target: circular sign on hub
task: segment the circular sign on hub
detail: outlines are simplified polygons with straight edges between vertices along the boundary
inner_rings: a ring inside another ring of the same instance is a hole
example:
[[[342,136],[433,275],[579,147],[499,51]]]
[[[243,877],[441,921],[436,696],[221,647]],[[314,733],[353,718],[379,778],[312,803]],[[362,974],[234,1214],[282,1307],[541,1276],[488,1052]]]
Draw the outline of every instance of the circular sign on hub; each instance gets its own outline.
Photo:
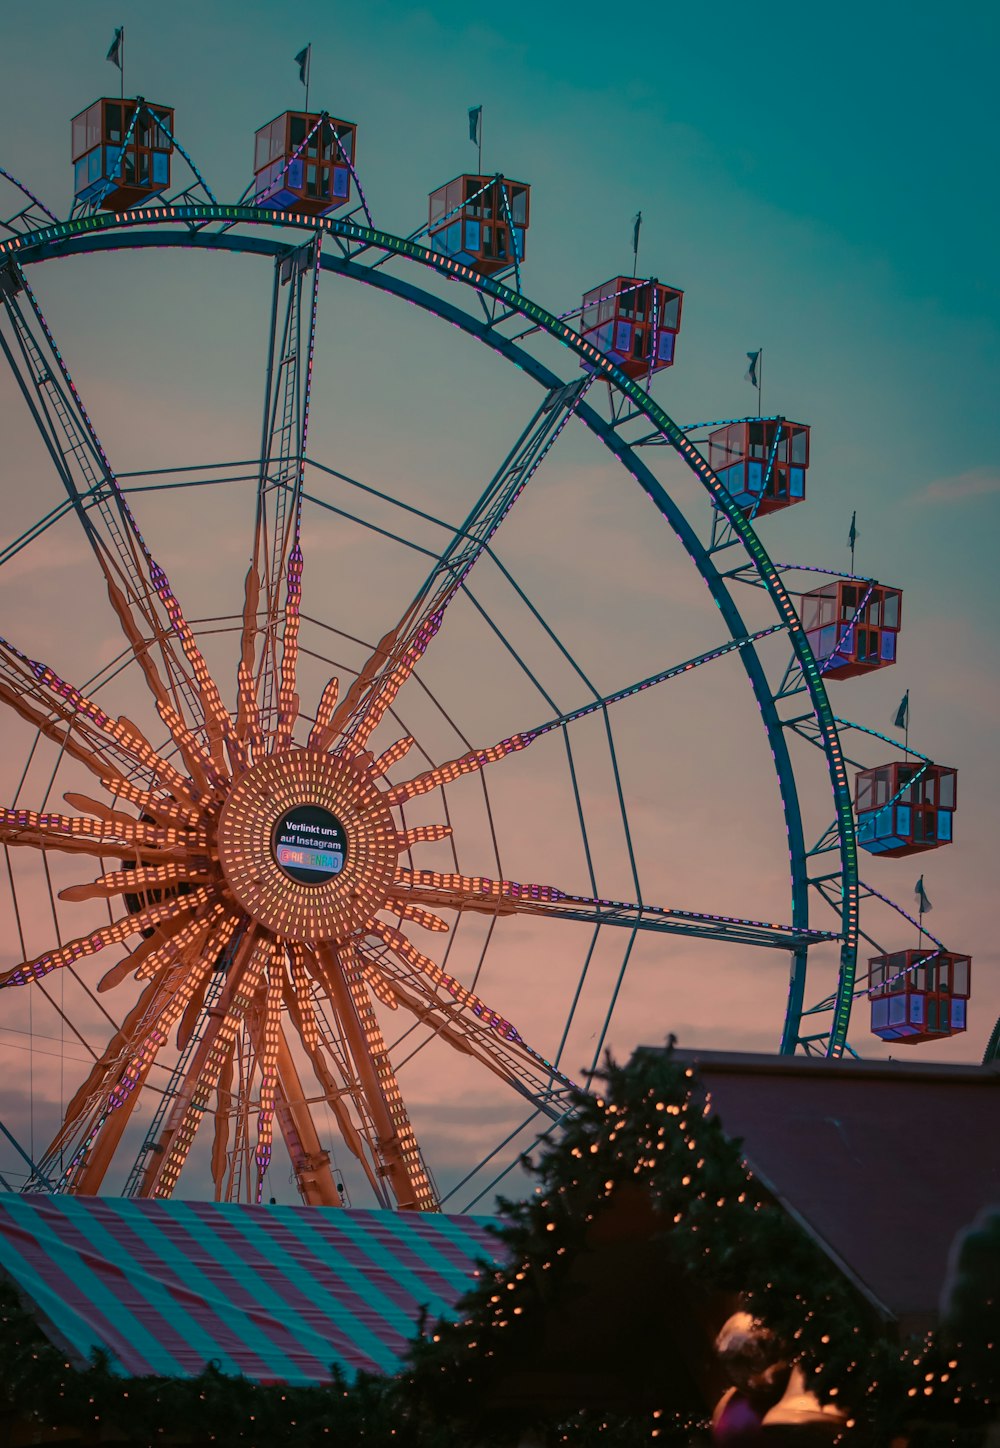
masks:
[[[341,822],[328,810],[318,805],[300,804],[289,810],[280,817],[275,827],[273,841],[274,858],[279,867],[288,878],[307,885],[320,885],[337,876],[344,867],[347,855],[346,835]]]
[[[217,848],[226,888],[249,918],[282,938],[307,942],[345,940],[365,929],[383,906],[395,880],[400,842],[393,814],[365,764],[308,749],[292,748],[263,758],[239,777],[223,804],[219,817]]]

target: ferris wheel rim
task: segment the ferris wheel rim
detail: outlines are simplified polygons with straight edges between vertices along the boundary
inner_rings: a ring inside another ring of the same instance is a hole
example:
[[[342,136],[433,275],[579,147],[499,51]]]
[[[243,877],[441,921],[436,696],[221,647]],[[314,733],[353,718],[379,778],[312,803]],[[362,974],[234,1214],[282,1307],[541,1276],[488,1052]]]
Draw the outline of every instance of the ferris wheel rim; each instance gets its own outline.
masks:
[[[401,259],[490,296],[578,357],[582,364],[628,399],[696,475],[715,506],[724,512],[788,632],[816,718],[834,795],[842,876],[841,957],[826,1054],[839,1057],[846,1047],[851,1007],[855,994],[859,885],[852,801],[835,717],[799,615],[754,528],[679,427],[649,394],[562,320],[505,285],[410,240],[333,217],[306,217],[288,212],[264,212],[254,207],[186,204],[82,217],[0,241],[0,268],[11,261],[28,267],[45,261],[118,250],[165,249],[215,250],[276,258],[291,250],[286,242],[233,230],[238,226],[320,235],[358,247],[347,255],[322,254],[321,268],[413,302],[426,313],[450,321],[547,388],[568,385],[515,341],[445,299],[379,268],[357,262],[358,254],[380,252],[383,260]],[[681,538],[682,545],[711,589],[733,638],[746,631],[731,591],[681,509],[629,444],[584,400],[576,410],[589,429],[633,476]],[[808,881],[795,774],[788,755],[785,728],[775,712],[775,697],[751,644],[740,650],[773,752],[791,856],[793,925],[808,924]],[[797,1047],[804,1000],[807,947],[799,947],[793,966],[780,1049],[787,1054]],[[168,222],[182,223],[177,229],[163,230]],[[207,231],[213,222],[223,229]]]

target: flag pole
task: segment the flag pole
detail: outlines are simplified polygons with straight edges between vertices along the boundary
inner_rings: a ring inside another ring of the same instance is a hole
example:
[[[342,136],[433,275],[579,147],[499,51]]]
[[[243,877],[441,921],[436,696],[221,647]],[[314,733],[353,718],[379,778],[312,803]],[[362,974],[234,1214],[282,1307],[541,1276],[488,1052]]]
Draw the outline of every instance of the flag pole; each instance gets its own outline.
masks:
[[[481,177],[483,173],[482,168],[482,144],[483,122],[483,109],[480,105],[478,120],[477,133],[478,157],[478,173]]]
[[[852,522],[849,536],[850,554],[850,569],[852,578],[855,572],[855,559],[856,533],[856,512],[852,514]]]
[[[922,939],[924,933],[923,926],[923,914],[932,908],[931,904],[924,889],[924,878],[922,874],[915,887],[915,892],[917,897],[918,917],[918,935],[917,946],[918,950],[923,950]]]
[[[120,64],[120,99],[123,104],[124,98],[124,65],[125,43],[125,28],[123,24],[121,29]],[[124,118],[122,123],[124,127]]]
[[[309,115],[309,93],[311,74],[311,42],[306,55],[305,108],[306,114]]]
[[[758,375],[758,418],[762,417],[762,401],[763,347],[758,352],[758,364],[759,368]]]

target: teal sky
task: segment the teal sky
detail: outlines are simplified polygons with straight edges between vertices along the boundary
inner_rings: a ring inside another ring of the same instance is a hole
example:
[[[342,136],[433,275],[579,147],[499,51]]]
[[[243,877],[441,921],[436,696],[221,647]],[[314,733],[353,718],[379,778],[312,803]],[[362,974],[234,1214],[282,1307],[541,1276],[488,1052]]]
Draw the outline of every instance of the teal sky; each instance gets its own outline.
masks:
[[[612,19],[603,5],[537,3],[507,26],[457,4],[417,7],[377,0],[355,10],[305,2],[292,12],[265,4],[88,5],[52,4],[6,18],[3,97],[4,164],[62,205],[68,196],[67,118],[118,79],[103,57],[115,23],[125,23],[128,87],[176,105],[178,131],[221,193],[246,176],[252,128],[301,98],[291,56],[308,39],[314,44],[313,96],[361,124],[359,163],[378,220],[404,231],[421,221],[426,190],[470,163],[464,110],[484,104],[485,163],[535,184],[528,289],[545,302],[568,305],[593,276],[627,265],[631,215],[644,211],[642,263],[688,291],[682,368],[669,378],[670,397],[681,413],[711,376],[720,411],[745,401],[740,365],[745,347],[765,346],[767,402],[808,411],[825,448],[851,446],[850,496],[869,540],[879,511],[933,483],[995,467],[991,420],[998,366],[998,286],[995,263],[997,128],[991,100],[998,11],[987,3],[852,5],[806,13],[797,5],[634,6]]]
[[[69,210],[69,117],[118,84],[104,56],[116,25],[126,25],[126,92],[176,107],[176,131],[222,199],[234,199],[249,181],[254,129],[302,100],[293,54],[313,43],[312,104],[359,123],[358,166],[378,225],[405,235],[425,221],[427,192],[474,164],[465,111],[484,105],[484,165],[533,185],[524,291],[556,313],[576,305],[583,291],[630,267],[631,217],[643,210],[640,269],[686,291],[676,367],[655,381],[655,396],[680,423],[753,411],[745,352],[764,348],[764,407],[813,426],[808,503],[759,525],[773,558],[847,568],[847,526],[858,511],[858,568],[905,590],[900,665],[878,677],[831,686],[836,709],[886,731],[904,688],[911,689],[914,745],[960,771],[956,845],[915,861],[883,862],[869,870],[908,909],[921,870],[936,908],[929,924],[976,959],[969,1035],[930,1050],[928,1059],[977,1060],[1000,1009],[1000,958],[994,921],[1000,784],[995,736],[1000,696],[997,545],[1000,538],[1000,278],[996,267],[998,143],[995,72],[1000,11],[988,3],[844,5],[834,10],[788,4],[613,7],[540,1],[507,14],[445,2],[421,7],[375,0],[353,9],[307,0],[293,8],[242,0],[201,5],[57,1],[5,15],[0,94],[0,165],[22,178],[60,215]],[[94,264],[104,291],[92,294],[76,261],[45,284],[60,340],[123,467],[190,460],[250,455],[262,363],[259,344],[266,285],[252,296],[238,267],[215,268],[183,324],[168,288],[150,284],[146,257]],[[387,304],[330,306],[322,315],[341,345],[315,435],[359,477],[437,476],[452,516],[473,449],[476,478],[498,461],[531,398],[441,331],[395,335]],[[657,999],[658,1015],[623,997],[621,1046],[677,1028],[683,1045],[771,1047],[781,982],[758,1001],[750,984],[721,974]],[[675,594],[625,535],[644,524],[626,508],[609,521],[596,469],[576,500],[568,453],[551,474],[562,506],[550,553],[572,554],[589,524],[610,538],[607,571],[699,619],[703,596]],[[0,376],[0,491],[8,516],[1,542],[39,510],[21,480],[36,466],[11,393]],[[641,628],[602,640],[594,626],[595,651],[637,676],[650,654]],[[710,907],[718,899],[708,866],[692,863],[685,901]],[[421,422],[432,403],[453,416],[434,463]],[[695,829],[724,816],[720,798],[682,801]],[[182,517],[160,519],[166,555],[189,546]],[[0,604],[27,630],[36,622],[0,581]],[[708,685],[700,704],[711,722],[731,706]],[[545,562],[514,526],[527,574]],[[731,991],[731,1009],[716,1015],[711,992]],[[172,260],[162,276],[187,281],[189,273]],[[677,749],[698,744],[679,730]]]

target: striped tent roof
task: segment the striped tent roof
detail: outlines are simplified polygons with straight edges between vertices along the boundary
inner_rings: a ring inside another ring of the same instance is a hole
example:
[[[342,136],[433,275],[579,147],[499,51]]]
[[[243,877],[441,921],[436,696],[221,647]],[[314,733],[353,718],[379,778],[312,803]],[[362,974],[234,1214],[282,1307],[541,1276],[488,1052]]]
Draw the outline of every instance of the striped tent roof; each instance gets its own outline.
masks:
[[[304,1385],[326,1381],[335,1362],[351,1377],[358,1371],[395,1371],[424,1307],[432,1318],[454,1316],[455,1304],[471,1284],[476,1258],[498,1258],[498,1243],[488,1231],[489,1218],[363,1210],[0,1194],[0,1270],[32,1305],[44,1330],[77,1363],[85,1365],[96,1347],[108,1353],[114,1370],[124,1375],[196,1376],[208,1363],[257,1381]]]

